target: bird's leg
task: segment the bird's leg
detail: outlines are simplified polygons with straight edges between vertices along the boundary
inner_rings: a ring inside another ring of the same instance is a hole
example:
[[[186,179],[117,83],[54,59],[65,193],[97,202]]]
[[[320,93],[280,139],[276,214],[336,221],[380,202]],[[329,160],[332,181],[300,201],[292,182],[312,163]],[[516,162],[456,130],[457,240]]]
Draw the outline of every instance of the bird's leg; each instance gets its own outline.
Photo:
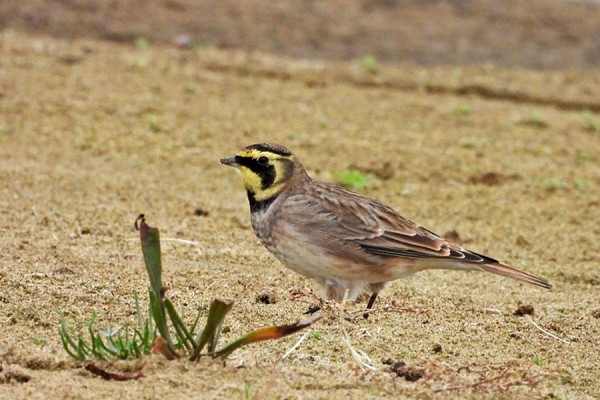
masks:
[[[363,318],[367,319],[369,311],[371,310],[377,298],[378,294],[378,292],[374,292],[369,299],[364,313],[363,314]]]

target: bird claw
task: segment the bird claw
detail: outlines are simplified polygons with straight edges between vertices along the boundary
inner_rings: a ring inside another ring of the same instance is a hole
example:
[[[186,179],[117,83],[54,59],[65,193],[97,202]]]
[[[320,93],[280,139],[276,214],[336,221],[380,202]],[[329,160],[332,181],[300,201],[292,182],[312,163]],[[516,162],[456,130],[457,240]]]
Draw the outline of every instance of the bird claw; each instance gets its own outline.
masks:
[[[318,311],[322,309],[321,308],[320,306],[310,306],[307,311],[304,312],[304,315],[312,315]]]

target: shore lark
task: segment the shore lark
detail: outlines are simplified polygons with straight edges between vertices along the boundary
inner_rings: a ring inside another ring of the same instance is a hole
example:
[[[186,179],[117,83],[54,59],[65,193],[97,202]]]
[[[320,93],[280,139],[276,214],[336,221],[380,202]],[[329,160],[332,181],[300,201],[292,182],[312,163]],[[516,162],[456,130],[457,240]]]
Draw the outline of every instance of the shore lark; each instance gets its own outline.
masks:
[[[316,281],[327,299],[342,301],[345,295],[351,300],[367,290],[371,295],[366,309],[371,308],[379,292],[387,282],[429,269],[441,269],[491,272],[549,289],[551,285],[545,280],[503,264],[487,256],[465,249],[406,219],[385,204],[332,184],[312,179],[292,152],[278,144],[261,143],[248,146],[232,156],[221,159],[221,163],[237,168],[241,173],[250,206],[252,226],[257,237],[272,254],[287,267]]]

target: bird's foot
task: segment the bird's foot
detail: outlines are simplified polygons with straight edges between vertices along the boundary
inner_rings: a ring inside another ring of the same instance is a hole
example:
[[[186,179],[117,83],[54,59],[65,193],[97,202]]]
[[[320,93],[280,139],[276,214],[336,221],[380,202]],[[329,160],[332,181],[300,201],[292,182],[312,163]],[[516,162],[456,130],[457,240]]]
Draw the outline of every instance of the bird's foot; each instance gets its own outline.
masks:
[[[303,313],[306,315],[311,315],[315,313],[320,310],[321,310],[321,307],[316,305],[308,308],[308,310]]]

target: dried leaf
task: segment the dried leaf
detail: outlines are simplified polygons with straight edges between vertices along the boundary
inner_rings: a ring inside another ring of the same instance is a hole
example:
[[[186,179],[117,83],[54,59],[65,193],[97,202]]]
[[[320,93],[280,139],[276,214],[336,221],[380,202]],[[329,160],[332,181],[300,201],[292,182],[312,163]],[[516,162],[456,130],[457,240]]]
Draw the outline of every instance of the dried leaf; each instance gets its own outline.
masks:
[[[164,338],[158,335],[153,343],[152,352],[157,354],[161,354],[169,360],[173,360],[179,357],[177,353],[171,350],[168,345]]]
[[[117,373],[109,372],[103,369],[92,363],[86,365],[85,369],[96,375],[100,376],[104,379],[108,380],[125,381],[138,379],[144,376],[141,371],[126,373]]]
[[[233,342],[224,348],[212,354],[215,357],[225,358],[234,351],[239,348],[246,345],[260,341],[278,339],[296,332],[307,327],[322,318],[322,315],[318,314],[299,321],[295,323],[287,325],[265,327],[252,332]]]

